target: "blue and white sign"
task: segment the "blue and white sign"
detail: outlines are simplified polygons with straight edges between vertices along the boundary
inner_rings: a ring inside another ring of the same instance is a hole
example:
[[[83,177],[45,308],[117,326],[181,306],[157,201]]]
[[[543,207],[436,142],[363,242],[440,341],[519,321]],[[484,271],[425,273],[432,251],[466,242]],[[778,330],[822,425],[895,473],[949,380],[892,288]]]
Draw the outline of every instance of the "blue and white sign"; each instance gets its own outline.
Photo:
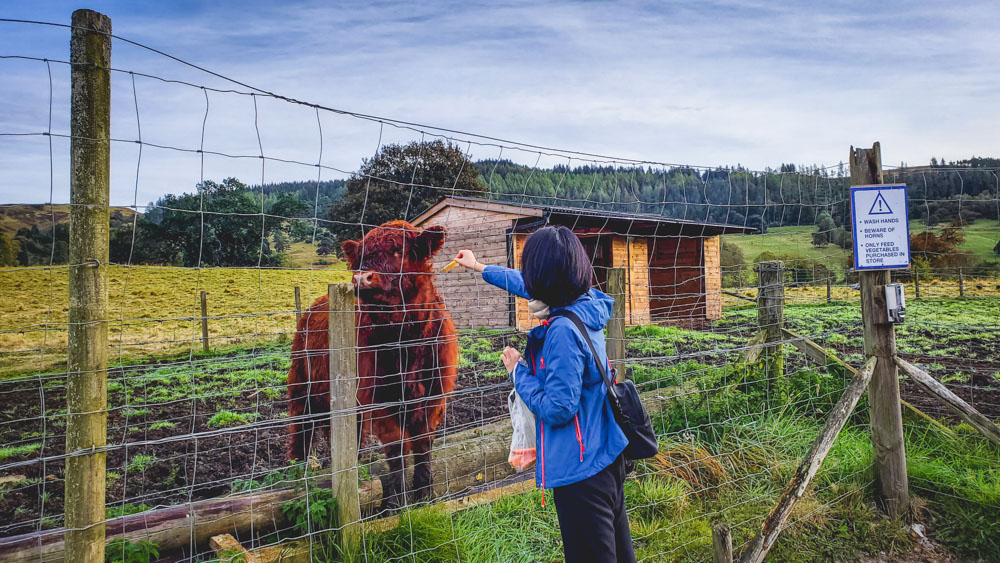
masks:
[[[853,223],[854,265],[855,270],[868,270],[909,268],[910,254],[906,184],[897,185],[876,185],[851,187],[850,192]]]

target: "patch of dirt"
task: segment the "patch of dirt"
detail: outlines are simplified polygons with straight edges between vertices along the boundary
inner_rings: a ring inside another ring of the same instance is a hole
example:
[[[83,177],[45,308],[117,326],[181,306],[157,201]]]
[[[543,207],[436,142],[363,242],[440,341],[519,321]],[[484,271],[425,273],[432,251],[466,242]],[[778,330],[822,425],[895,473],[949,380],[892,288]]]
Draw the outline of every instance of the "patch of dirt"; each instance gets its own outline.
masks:
[[[119,409],[111,411],[108,422],[108,443],[118,445],[107,454],[107,471],[119,477],[107,479],[107,507],[144,504],[151,507],[175,505],[229,494],[235,480],[259,479],[267,473],[287,466],[288,425],[282,420],[288,404],[284,396],[272,401],[254,390],[246,390],[225,406],[233,412],[255,414],[257,423],[250,428],[215,428],[208,425],[218,406],[202,399],[188,399],[144,406],[151,412],[126,418]],[[43,445],[34,452],[2,460],[1,465],[22,463],[0,472],[0,476],[23,475],[28,481],[4,485],[0,495],[0,538],[63,525],[65,416],[55,415],[65,409],[65,386],[26,381],[4,385],[0,398],[8,406],[0,415],[0,445],[43,443],[42,432],[46,434]],[[438,429],[438,436],[495,422],[508,416],[506,398],[513,384],[505,377],[487,376],[483,365],[460,370],[456,390],[449,399],[444,423]],[[157,421],[173,421],[175,427],[148,430]],[[328,448],[320,444],[317,452],[324,464],[328,461]],[[156,362],[142,368],[152,370],[162,362]],[[42,404],[48,416],[41,420]],[[154,442],[146,445],[129,445],[139,442]],[[143,455],[152,458],[143,465]],[[197,439],[189,437],[193,434],[205,435]]]

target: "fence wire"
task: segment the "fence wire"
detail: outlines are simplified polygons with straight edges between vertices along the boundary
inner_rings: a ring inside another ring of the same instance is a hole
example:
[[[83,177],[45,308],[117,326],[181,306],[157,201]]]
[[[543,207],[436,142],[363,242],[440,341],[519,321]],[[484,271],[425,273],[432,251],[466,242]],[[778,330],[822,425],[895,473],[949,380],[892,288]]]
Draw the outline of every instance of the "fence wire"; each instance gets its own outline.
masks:
[[[227,556],[207,539],[228,532],[246,549],[302,550],[315,560],[337,559],[335,536],[351,522],[336,522],[329,482],[332,444],[318,434],[306,458],[290,456],[295,432],[305,438],[321,413],[290,408],[302,391],[316,404],[331,400],[321,386],[287,379],[300,359],[311,373],[335,351],[325,341],[325,303],[327,285],[352,279],[339,244],[375,231],[386,217],[409,220],[421,235],[440,225],[448,232],[441,248],[427,260],[434,291],[404,305],[409,316],[446,310],[455,326],[458,357],[409,371],[378,363],[378,354],[435,350],[451,336],[443,325],[426,337],[389,340],[351,350],[375,365],[374,398],[345,412],[365,422],[358,462],[363,561],[544,559],[560,553],[554,508],[540,506],[542,493],[530,492],[534,470],[515,473],[508,462],[510,381],[499,359],[504,347],[525,345],[525,331],[536,324],[524,303],[467,271],[438,272],[462,249],[472,249],[487,264],[516,268],[526,236],[543,225],[562,224],[576,231],[593,261],[595,286],[607,291],[610,270],[625,272],[624,371],[643,393],[661,441],[660,455],[640,463],[625,488],[639,560],[711,559],[711,522],[728,522],[738,551],[753,538],[853,374],[838,364],[815,365],[796,345],[813,340],[855,368],[865,363],[857,280],[851,266],[849,179],[844,165],[768,170],[683,165],[588,154],[348,112],[267,92],[211,72],[199,81],[163,76],[158,69],[113,69],[111,257],[108,267],[108,395],[107,538],[154,539],[163,555],[193,561]],[[11,52],[0,56],[0,65],[18,65],[42,76],[41,88],[10,92],[48,102],[42,118],[5,121],[0,153],[47,164],[48,197],[45,205],[0,204],[6,237],[17,242],[16,260],[0,269],[0,401],[7,406],[0,415],[0,552],[46,561],[60,558],[66,457],[94,452],[65,452],[68,307],[68,188],[69,125],[64,110],[69,62]],[[896,331],[899,355],[924,369],[992,420],[1000,418],[1000,182],[995,164],[885,167],[885,181],[908,185],[915,267],[893,275],[905,284],[908,318]],[[971,497],[960,481],[934,472],[929,460],[935,456],[959,463],[995,465],[997,450],[904,376],[901,385],[913,488],[929,499]],[[868,507],[874,479],[864,398],[809,494],[787,526],[820,529]],[[379,424],[427,407],[428,398],[446,401],[439,424],[408,440],[429,451],[433,493],[417,504],[412,473],[423,461],[403,456],[402,512],[380,512],[378,491],[387,492],[399,444]],[[759,270],[780,262],[784,335],[760,355]],[[372,328],[381,334],[406,334],[403,304],[367,304],[371,318],[386,319],[378,307],[401,314]],[[414,395],[405,378],[441,390],[441,372],[454,372],[454,389],[436,396]],[[360,250],[377,275],[394,276],[380,246]],[[150,184],[183,194],[141,204]],[[321,346],[292,350],[296,338],[323,337]],[[521,494],[487,501],[481,495],[517,489]],[[164,114],[194,127],[167,128]],[[371,166],[394,154],[399,166]],[[940,433],[953,437],[953,449],[942,449]],[[116,37],[116,49],[142,45]]]

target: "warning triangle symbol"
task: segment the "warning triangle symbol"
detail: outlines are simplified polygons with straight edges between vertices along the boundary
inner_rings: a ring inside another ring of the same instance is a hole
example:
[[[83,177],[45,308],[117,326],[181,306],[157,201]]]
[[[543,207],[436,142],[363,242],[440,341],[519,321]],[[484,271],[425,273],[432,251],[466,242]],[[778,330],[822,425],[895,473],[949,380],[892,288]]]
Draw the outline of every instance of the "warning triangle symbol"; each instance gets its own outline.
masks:
[[[893,213],[891,209],[879,190],[875,199],[869,212],[870,215],[889,214]]]

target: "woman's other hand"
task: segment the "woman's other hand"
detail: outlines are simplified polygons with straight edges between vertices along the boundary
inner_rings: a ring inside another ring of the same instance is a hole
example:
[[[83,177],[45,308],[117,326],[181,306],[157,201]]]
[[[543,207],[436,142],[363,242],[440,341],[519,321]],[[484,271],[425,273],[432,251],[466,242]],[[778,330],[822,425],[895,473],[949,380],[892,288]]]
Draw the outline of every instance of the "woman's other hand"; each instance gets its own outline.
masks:
[[[459,252],[455,258],[455,262],[459,265],[478,272],[482,272],[485,268],[485,266],[477,261],[476,257],[472,251],[467,249],[464,249]]]
[[[521,354],[515,349],[511,347],[506,347],[503,352],[501,359],[508,372],[513,372],[521,356]]]

